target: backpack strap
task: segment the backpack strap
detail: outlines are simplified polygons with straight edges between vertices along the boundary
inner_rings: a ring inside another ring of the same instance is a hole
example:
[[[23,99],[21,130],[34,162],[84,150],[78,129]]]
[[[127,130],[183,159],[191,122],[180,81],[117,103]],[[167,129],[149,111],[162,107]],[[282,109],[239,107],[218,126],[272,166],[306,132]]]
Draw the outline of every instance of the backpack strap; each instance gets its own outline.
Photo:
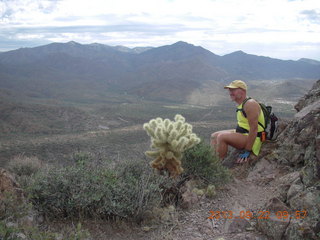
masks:
[[[241,109],[237,109],[236,112],[241,111],[245,118],[247,118],[247,115],[245,111],[244,110],[244,106],[247,101],[253,98],[249,97],[245,99],[242,104],[242,108]]]

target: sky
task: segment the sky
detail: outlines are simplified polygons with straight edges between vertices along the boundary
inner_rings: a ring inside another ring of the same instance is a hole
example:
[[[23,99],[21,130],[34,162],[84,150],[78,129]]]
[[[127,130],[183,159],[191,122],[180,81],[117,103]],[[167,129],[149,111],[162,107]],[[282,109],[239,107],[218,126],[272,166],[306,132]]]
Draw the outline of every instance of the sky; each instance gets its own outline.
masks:
[[[82,44],[99,43],[114,46],[121,45],[132,48],[149,46],[156,47],[173,44],[178,41],[183,41],[197,46],[201,46],[216,54],[223,55],[240,50],[250,54],[288,60],[297,60],[301,58],[308,58],[320,60],[320,0],[314,0],[0,0],[0,51],[7,51],[25,47],[33,47],[56,42],[76,41]]]

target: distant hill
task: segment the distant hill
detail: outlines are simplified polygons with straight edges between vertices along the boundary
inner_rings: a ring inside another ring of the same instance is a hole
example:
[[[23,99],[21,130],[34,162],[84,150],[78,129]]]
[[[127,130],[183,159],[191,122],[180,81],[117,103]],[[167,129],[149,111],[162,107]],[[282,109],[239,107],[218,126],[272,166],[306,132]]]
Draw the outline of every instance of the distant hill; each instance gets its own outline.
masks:
[[[222,57],[222,61],[220,62],[220,66],[227,70],[231,74],[232,74],[238,78],[251,80],[262,79],[266,80],[271,79],[279,79],[302,78],[315,79],[319,78],[320,67],[312,63],[305,61],[301,61],[283,60],[275,59],[268,57],[252,55],[253,54],[247,54],[241,51],[237,51],[226,55]]]
[[[169,45],[155,48],[149,47],[132,49],[121,46],[113,47],[97,43],[89,44],[80,44],[72,41],[67,43],[54,43],[33,48],[26,48],[0,53],[0,88],[20,96],[35,98],[55,98],[71,100],[107,98],[109,94],[130,94],[149,99],[164,100],[183,102],[190,100],[190,96],[197,90],[209,85],[227,82],[234,79],[243,79],[247,81],[256,80],[285,79],[318,79],[320,75],[320,65],[314,63],[318,61],[302,59],[298,61],[287,61],[248,54],[240,51],[222,56],[217,55],[201,47],[183,42],[179,42]]]
[[[298,60],[301,62],[305,62],[310,64],[319,65],[320,65],[320,61],[315,60],[306,58],[302,58]]]

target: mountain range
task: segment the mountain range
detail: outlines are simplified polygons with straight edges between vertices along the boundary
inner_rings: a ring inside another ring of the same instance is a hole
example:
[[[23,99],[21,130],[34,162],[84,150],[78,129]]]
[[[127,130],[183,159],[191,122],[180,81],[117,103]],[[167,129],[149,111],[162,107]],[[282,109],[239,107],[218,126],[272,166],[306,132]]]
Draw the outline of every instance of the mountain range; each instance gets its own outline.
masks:
[[[89,44],[81,44],[72,41],[67,43],[54,43],[32,48],[26,48],[0,53],[0,96],[6,94],[36,98],[54,98],[71,99],[103,97],[111,93],[117,93],[133,95],[148,99],[181,102],[185,102],[195,90],[202,89],[207,86],[219,89],[227,82],[236,79],[242,79],[247,81],[260,80],[299,79],[320,79],[320,62],[312,59],[301,59],[297,61],[276,59],[268,57],[258,56],[239,51],[222,56],[217,55],[203,48],[182,41],[169,45],[159,47],[131,48],[120,46],[113,47],[97,43]]]

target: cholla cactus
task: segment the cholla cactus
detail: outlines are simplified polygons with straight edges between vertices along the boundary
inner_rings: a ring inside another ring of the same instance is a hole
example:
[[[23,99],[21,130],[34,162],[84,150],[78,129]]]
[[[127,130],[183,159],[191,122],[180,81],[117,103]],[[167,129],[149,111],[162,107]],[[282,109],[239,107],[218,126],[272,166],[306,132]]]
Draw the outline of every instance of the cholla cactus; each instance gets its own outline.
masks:
[[[200,142],[200,140],[196,134],[192,133],[192,126],[185,122],[185,118],[178,114],[174,118],[175,122],[168,119],[163,120],[162,118],[153,119],[143,125],[144,129],[151,138],[151,147],[152,151],[145,152],[146,155],[155,159],[151,162],[151,166],[159,170],[168,170],[171,176],[176,176],[182,173],[181,161],[184,151],[192,147]]]

